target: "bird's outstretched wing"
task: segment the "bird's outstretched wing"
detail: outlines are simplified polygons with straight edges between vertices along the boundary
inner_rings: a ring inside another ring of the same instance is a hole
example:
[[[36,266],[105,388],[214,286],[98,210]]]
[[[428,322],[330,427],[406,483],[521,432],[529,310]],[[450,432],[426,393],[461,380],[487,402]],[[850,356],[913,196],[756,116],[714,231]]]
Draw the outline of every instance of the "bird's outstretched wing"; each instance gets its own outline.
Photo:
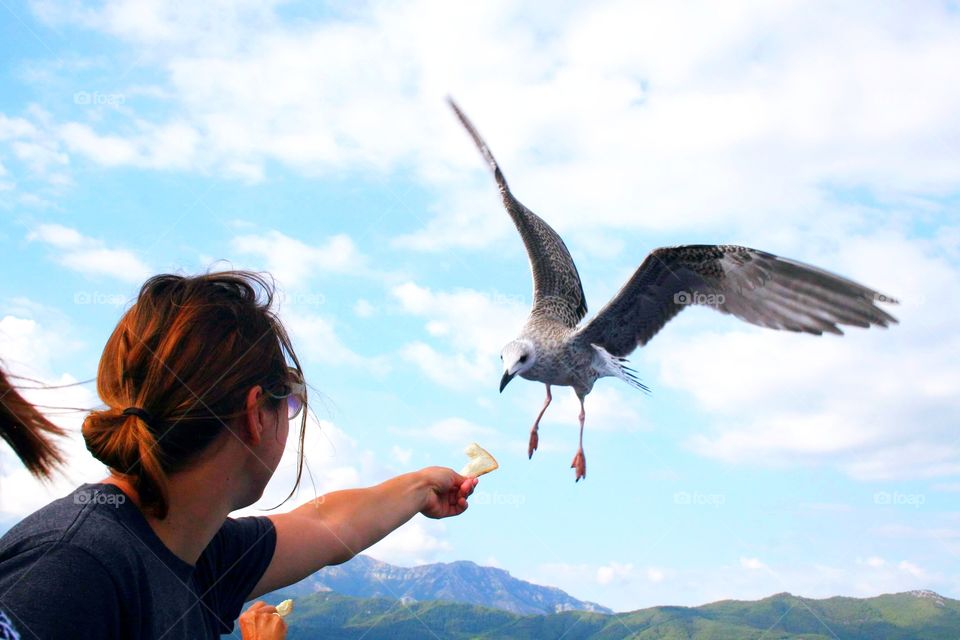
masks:
[[[533,280],[534,298],[531,314],[553,318],[572,328],[586,315],[587,306],[578,272],[571,256],[562,239],[547,223],[528,209],[513,196],[493,155],[470,121],[451,98],[448,102],[492,169],[506,209],[519,232],[524,243],[530,263]]]
[[[690,245],[656,249],[652,252],[618,293],[597,315],[577,333],[575,339],[602,346],[612,355],[623,357],[649,341],[665,324],[685,307],[694,304],[709,306],[759,326],[820,335],[824,332],[843,334],[837,325],[884,326],[898,321],[878,306],[877,302],[897,302],[864,286],[817,268],[754,249],[729,245]]]

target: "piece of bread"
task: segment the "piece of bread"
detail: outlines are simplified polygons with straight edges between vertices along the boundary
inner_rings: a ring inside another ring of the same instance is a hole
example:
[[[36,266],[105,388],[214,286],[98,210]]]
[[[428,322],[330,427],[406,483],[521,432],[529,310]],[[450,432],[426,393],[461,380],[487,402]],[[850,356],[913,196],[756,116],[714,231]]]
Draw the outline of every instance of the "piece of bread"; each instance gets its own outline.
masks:
[[[281,617],[285,616],[292,612],[293,608],[293,599],[288,599],[283,601],[276,606],[276,613]]]
[[[499,467],[497,461],[486,451],[476,443],[472,443],[463,451],[470,459],[459,474],[469,477],[476,477],[491,472]]]

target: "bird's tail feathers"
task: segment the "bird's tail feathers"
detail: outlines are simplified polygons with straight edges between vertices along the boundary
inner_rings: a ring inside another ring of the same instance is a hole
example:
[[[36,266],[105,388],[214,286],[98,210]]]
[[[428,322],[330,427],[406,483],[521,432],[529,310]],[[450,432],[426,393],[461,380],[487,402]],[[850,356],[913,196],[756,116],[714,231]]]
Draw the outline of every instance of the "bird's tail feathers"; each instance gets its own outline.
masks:
[[[631,386],[649,394],[650,388],[641,382],[635,370],[627,366],[628,359],[622,357],[614,356],[607,351],[601,345],[592,344],[596,354],[594,365],[598,372],[603,376],[610,376],[619,378]]]
[[[625,365],[627,361],[625,358],[619,358],[620,369],[623,374],[620,379],[622,379],[632,386],[649,394],[651,389],[640,381],[635,370]]]

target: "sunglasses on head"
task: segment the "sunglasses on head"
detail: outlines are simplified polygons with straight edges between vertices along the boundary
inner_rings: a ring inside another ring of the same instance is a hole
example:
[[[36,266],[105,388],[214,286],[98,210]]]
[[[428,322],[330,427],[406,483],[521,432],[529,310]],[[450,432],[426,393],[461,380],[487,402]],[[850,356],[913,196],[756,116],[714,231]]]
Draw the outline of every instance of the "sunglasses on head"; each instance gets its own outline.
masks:
[[[306,387],[300,374],[296,369],[289,368],[289,375],[290,379],[285,383],[286,389],[286,393],[278,394],[267,391],[268,395],[276,399],[286,399],[287,407],[288,418],[291,420],[297,417],[303,409],[306,403]]]

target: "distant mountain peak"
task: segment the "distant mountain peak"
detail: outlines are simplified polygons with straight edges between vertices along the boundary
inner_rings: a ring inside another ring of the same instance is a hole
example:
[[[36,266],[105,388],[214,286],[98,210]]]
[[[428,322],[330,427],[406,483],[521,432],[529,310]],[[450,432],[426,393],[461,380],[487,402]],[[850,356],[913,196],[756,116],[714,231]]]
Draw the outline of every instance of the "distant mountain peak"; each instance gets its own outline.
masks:
[[[917,598],[933,600],[938,606],[945,606],[944,597],[937,593],[930,590],[915,590],[908,592],[910,595]]]
[[[365,555],[359,555],[350,561],[341,565],[327,567],[298,583],[282,590],[286,594],[303,595],[318,592],[331,592],[364,598],[379,597],[408,602],[440,600],[482,606],[524,615],[579,611],[609,614],[613,611],[596,603],[578,600],[556,587],[538,585],[515,578],[505,569],[482,566],[467,560],[406,567],[395,566]]]

